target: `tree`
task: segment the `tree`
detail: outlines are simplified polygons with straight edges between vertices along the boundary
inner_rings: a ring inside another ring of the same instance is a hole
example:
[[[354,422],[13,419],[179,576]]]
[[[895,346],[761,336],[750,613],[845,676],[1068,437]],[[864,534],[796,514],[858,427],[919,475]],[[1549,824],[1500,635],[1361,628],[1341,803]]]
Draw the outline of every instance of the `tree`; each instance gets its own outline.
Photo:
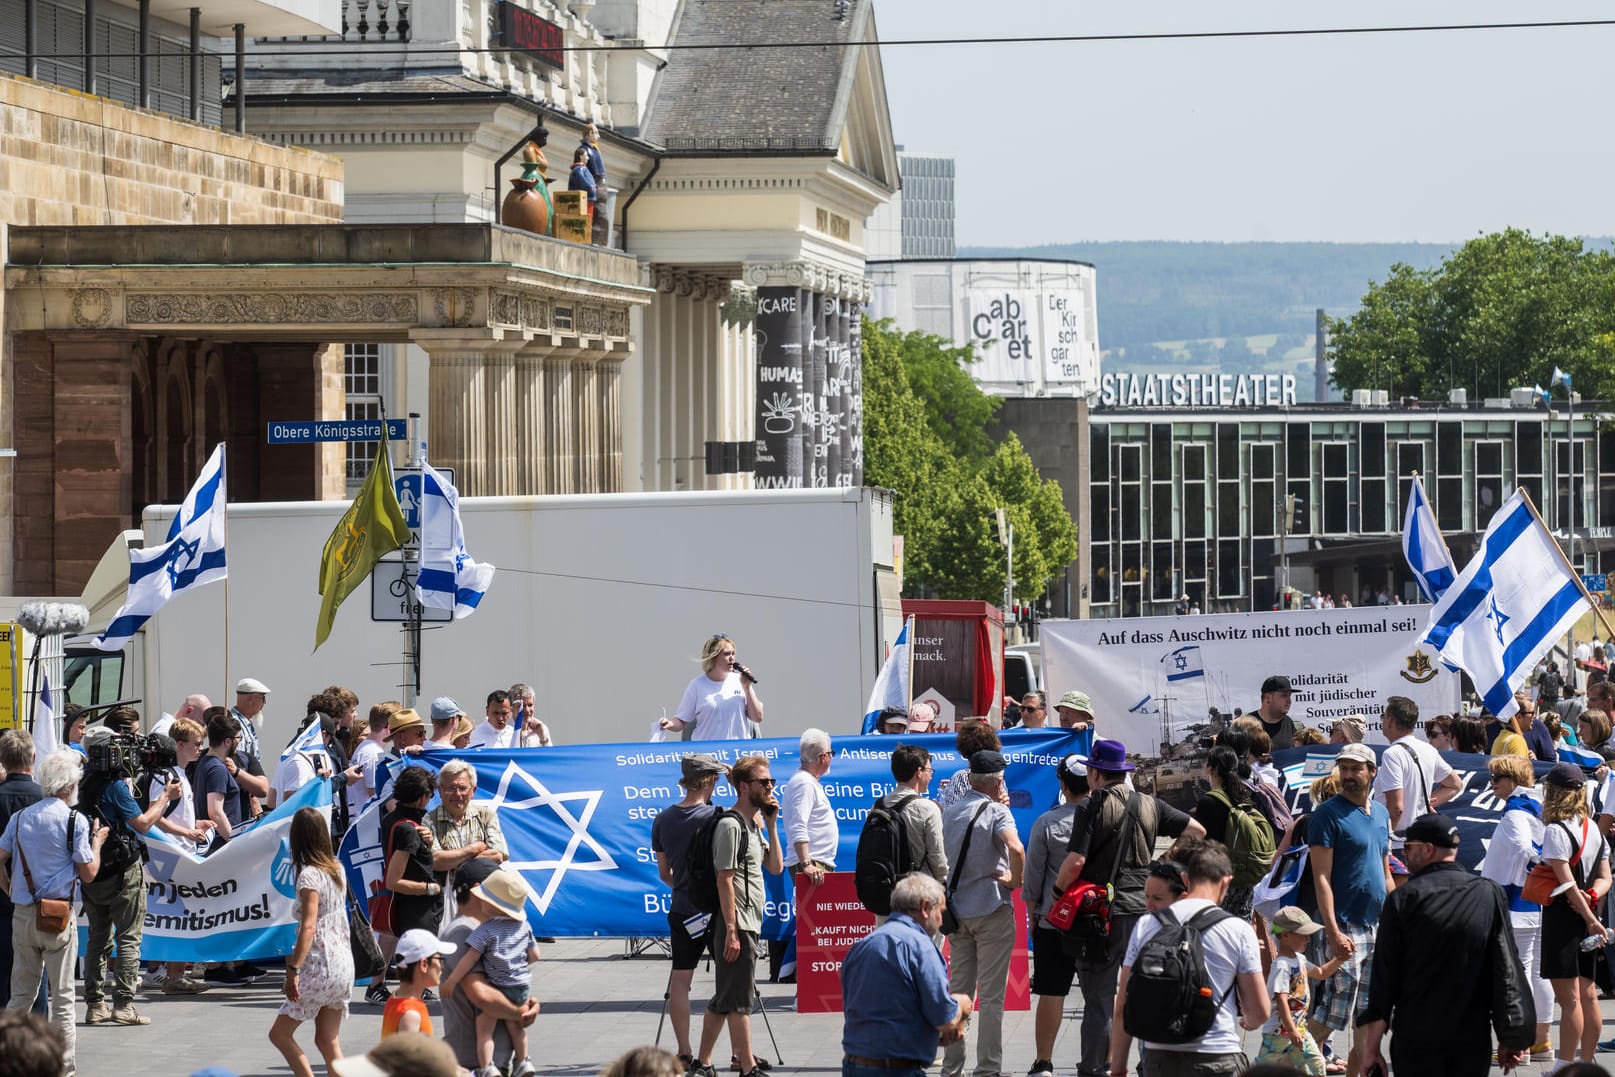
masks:
[[[1341,389],[1386,388],[1392,397],[1443,398],[1451,388],[1465,388],[1473,399],[1505,395],[1512,386],[1547,384],[1555,366],[1571,374],[1578,390],[1588,397],[1606,398],[1615,388],[1615,369],[1607,342],[1615,331],[1615,260],[1608,252],[1586,250],[1580,240],[1510,229],[1471,240],[1433,269],[1419,270],[1398,262],[1384,283],[1371,283],[1356,314],[1329,322],[1333,383]]]
[[[972,360],[969,352],[925,333],[899,333],[888,323],[866,322],[864,334],[865,481],[895,490],[894,530],[904,536],[904,584],[907,593],[997,602],[1003,598],[1005,554],[991,532],[995,510],[1003,506],[1015,527],[1015,595],[1034,600],[1044,593],[1048,579],[1074,559],[1077,547],[1075,524],[1064,508],[1059,484],[1042,478],[1014,434],[995,444],[987,428],[998,402],[976,388],[961,364]]]

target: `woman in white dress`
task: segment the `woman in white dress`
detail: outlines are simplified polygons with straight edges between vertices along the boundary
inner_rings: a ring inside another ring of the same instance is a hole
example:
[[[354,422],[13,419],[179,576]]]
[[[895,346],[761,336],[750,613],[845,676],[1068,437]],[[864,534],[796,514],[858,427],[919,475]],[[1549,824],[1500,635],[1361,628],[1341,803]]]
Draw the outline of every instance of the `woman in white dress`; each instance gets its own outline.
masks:
[[[718,634],[709,638],[703,647],[700,659],[703,672],[690,682],[673,717],[661,719],[661,729],[679,733],[692,726],[690,740],[741,739],[753,736],[752,723],[762,723],[764,709],[755,692],[755,681],[748,670],[736,660],[736,646],[726,635]]]
[[[305,1020],[315,1021],[315,1042],[329,1070],[341,1056],[339,1029],[345,1017],[355,976],[346,908],[346,889],[341,867],[333,854],[327,820],[314,808],[302,808],[293,816],[288,835],[298,901],[298,933],[294,950],[286,961],[285,1000],[270,1030],[268,1039],[279,1049],[296,1077],[313,1077],[311,1065],[295,1039],[295,1031]]]

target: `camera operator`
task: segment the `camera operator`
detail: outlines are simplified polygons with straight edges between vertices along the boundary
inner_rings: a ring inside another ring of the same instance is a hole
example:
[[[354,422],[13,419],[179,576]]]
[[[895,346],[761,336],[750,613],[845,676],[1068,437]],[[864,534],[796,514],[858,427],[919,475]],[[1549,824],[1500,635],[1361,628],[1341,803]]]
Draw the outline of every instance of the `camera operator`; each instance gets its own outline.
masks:
[[[144,835],[163,814],[168,805],[183,796],[183,785],[171,779],[143,813],[136,803],[129,786],[141,761],[135,739],[112,733],[110,729],[96,729],[86,734],[85,745],[89,766],[80,787],[79,809],[110,829],[95,879],[83,887],[84,907],[89,923],[85,970],[86,1024],[108,1022],[125,1025],[147,1025],[151,1020],[135,1011],[133,1000],[139,980],[139,959],[146,902],[143,865]],[[132,708],[120,707],[109,713],[105,724],[112,728],[138,728],[139,716]],[[114,935],[117,943],[113,1002],[109,1005],[103,996],[106,969]]]

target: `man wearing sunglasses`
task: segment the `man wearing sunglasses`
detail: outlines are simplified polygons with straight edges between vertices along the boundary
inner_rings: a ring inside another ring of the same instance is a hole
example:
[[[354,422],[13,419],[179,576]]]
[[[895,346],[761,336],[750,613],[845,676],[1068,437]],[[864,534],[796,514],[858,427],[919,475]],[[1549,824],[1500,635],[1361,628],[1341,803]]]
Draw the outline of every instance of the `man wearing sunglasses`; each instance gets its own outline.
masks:
[[[733,812],[721,818],[712,840],[721,923],[714,919],[710,934],[714,971],[714,992],[704,1016],[698,1055],[689,1077],[717,1077],[711,1058],[720,1030],[727,1023],[732,1050],[742,1077],[765,1077],[752,1052],[749,1016],[756,993],[755,972],[765,897],[763,870],[777,874],[783,871],[783,858],[775,828],[779,810],[768,758],[748,755],[735,762],[729,776],[738,794]]]

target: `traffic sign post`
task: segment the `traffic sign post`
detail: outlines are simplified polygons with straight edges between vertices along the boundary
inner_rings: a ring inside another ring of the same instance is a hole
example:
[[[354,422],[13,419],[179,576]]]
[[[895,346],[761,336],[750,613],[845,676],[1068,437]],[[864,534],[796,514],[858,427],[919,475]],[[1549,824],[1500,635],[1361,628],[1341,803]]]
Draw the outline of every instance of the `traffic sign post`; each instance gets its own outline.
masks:
[[[414,563],[400,560],[382,560],[376,564],[371,574],[371,615],[374,622],[409,622],[413,620],[435,622],[446,622],[453,619],[453,611],[423,606],[415,599],[414,588],[418,570]]]

